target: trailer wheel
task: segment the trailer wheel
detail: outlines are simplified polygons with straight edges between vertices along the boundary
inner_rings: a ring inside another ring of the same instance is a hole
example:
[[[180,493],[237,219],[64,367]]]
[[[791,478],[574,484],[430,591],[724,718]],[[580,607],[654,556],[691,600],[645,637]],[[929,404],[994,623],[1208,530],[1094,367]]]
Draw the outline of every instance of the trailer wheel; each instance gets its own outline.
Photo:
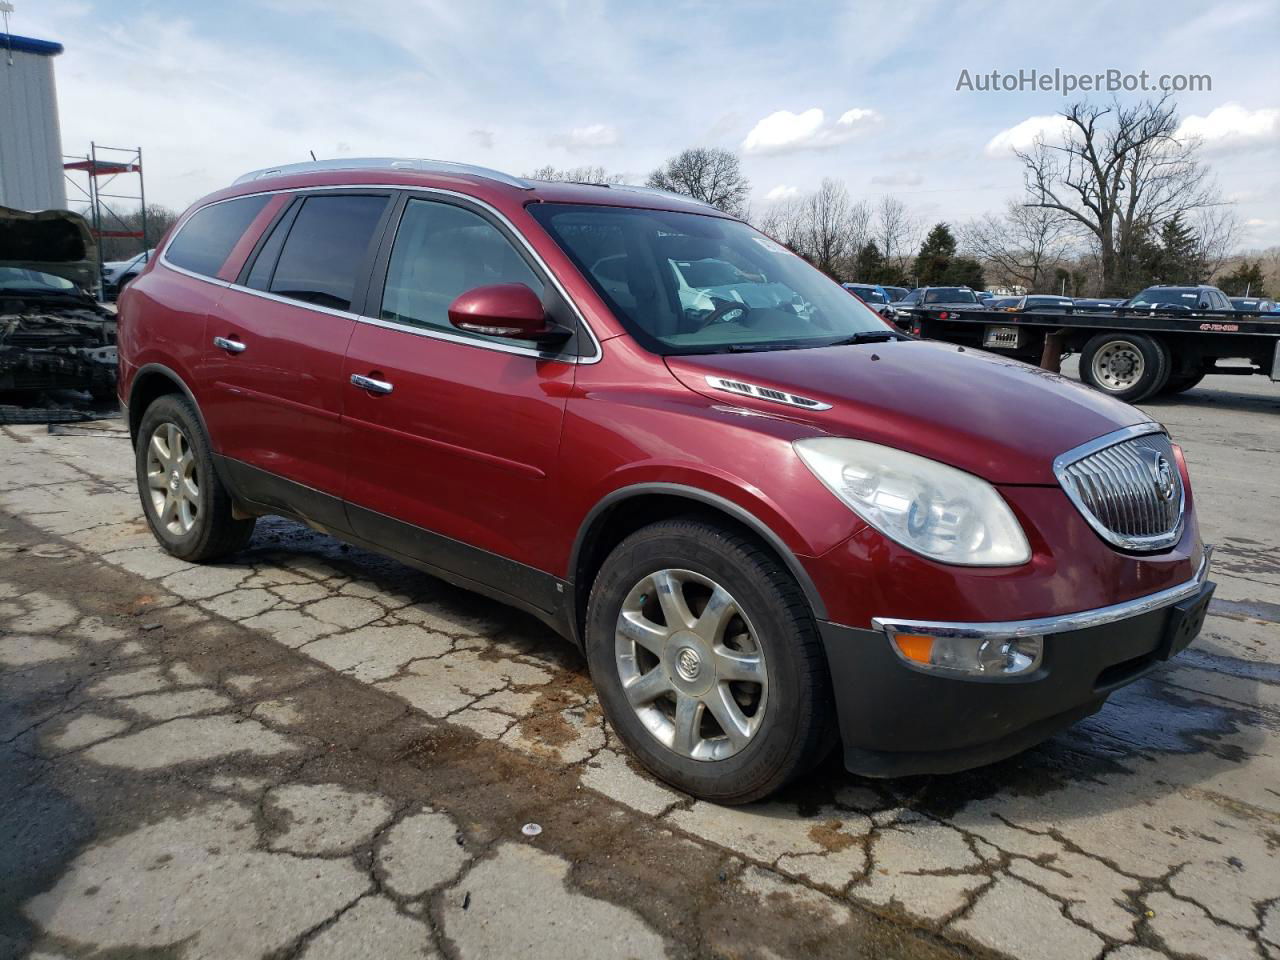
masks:
[[[1203,371],[1171,376],[1161,392],[1162,395],[1172,395],[1179,394],[1191,389],[1200,383],[1207,374]]]
[[[1156,339],[1139,333],[1101,333],[1087,341],[1081,353],[1080,376],[1086,384],[1118,399],[1133,403],[1152,395],[1162,389],[1169,379],[1171,366],[1168,350]]]

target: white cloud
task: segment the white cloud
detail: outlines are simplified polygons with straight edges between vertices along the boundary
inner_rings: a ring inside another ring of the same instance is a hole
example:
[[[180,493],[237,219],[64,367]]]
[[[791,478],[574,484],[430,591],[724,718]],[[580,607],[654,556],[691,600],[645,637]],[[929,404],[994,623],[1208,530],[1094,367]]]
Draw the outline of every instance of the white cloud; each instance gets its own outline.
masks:
[[[468,136],[472,142],[483,149],[488,150],[494,148],[494,135],[492,131],[478,128],[469,131]]]
[[[870,182],[874,185],[893,187],[915,187],[923,183],[924,179],[920,174],[910,173],[897,173],[895,174],[875,175],[870,178]]]
[[[1207,148],[1213,148],[1269,142],[1280,138],[1280,108],[1264,108],[1250,111],[1234,101],[1214,109],[1205,116],[1193,115],[1185,117],[1176,132],[1179,137],[1200,138]]]
[[[798,188],[790,185],[781,184],[774,187],[765,194],[765,200],[772,202],[790,199],[798,196],[799,192]]]
[[[876,111],[866,108],[853,108],[843,113],[835,123],[827,123],[824,110],[814,107],[798,113],[786,110],[777,111],[759,120],[742,143],[743,150],[748,153],[765,154],[829,148],[848,141],[882,119]]]
[[[1002,156],[1013,150],[1026,150],[1039,138],[1047,142],[1054,142],[1060,140],[1066,128],[1067,121],[1061,115],[1041,115],[1030,117],[1011,127],[997,133],[986,145],[985,152],[988,156]]]
[[[557,134],[548,139],[548,143],[553,146],[560,146],[570,150],[584,150],[616,146],[620,141],[618,131],[610,125],[597,123],[580,127],[576,127],[566,133]]]

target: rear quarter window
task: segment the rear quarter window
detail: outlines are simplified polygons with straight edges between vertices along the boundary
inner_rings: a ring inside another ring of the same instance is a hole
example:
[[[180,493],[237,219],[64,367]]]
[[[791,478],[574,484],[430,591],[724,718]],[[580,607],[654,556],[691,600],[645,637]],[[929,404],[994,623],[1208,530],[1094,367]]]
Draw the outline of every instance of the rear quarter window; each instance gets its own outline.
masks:
[[[262,194],[211,204],[199,210],[186,221],[165,251],[165,260],[176,266],[204,276],[215,276],[249,225],[270,200],[269,195]]]

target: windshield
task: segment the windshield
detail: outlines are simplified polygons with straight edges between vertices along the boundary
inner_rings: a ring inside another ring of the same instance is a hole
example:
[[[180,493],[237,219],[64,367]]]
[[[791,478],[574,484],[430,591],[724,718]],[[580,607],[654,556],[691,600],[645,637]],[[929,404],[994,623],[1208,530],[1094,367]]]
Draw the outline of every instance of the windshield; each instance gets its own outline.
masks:
[[[977,303],[977,299],[972,290],[961,288],[938,287],[930,289],[925,293],[923,303]]]
[[[1174,289],[1151,289],[1145,290],[1135,296],[1127,305],[1131,307],[1150,306],[1176,306],[1193,308],[1198,305],[1198,292],[1194,290]]]
[[[689,213],[574,204],[533,204],[528,209],[573,261],[632,335],[648,349],[663,354],[719,352],[736,348],[754,349],[823,346],[863,333],[891,334],[885,323],[855,297],[790,251],[741,222]]]
[[[75,284],[65,278],[35,270],[10,267],[0,267],[0,290],[46,293],[68,294],[78,292]]]

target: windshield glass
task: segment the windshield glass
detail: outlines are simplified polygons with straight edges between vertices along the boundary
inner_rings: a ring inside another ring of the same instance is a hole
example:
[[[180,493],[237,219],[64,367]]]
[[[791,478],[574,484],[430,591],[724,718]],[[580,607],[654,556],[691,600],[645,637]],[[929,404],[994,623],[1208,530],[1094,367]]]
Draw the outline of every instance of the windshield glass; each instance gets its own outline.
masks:
[[[759,349],[826,345],[865,332],[890,333],[885,323],[855,297],[790,251],[741,222],[688,213],[574,204],[533,204],[528,209],[575,263],[631,334],[648,349],[664,354],[720,352],[737,346]]]
[[[0,290],[17,290],[65,294],[78,292],[75,284],[65,278],[39,271],[12,267],[0,267]]]
[[[960,288],[939,287],[929,289],[924,296],[923,303],[977,303],[977,299],[972,290]]]
[[[1198,305],[1198,291],[1174,288],[1172,289],[1152,289],[1144,290],[1133,298],[1127,305],[1132,307],[1145,306],[1178,306],[1192,308]]]

